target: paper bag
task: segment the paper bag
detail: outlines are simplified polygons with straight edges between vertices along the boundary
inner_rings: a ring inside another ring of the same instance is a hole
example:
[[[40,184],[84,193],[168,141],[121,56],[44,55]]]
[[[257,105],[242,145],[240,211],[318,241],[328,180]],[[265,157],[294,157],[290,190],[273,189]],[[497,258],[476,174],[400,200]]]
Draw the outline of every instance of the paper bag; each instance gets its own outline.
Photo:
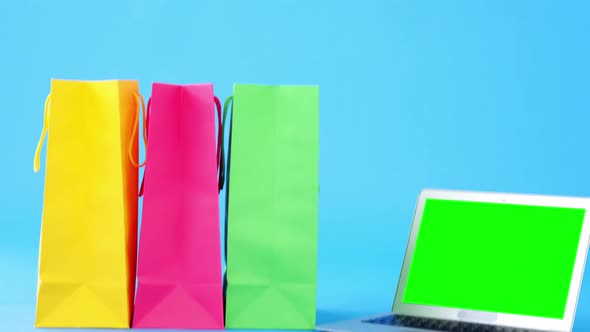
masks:
[[[138,261],[138,282],[133,327],[146,328],[223,329],[223,291],[222,278],[218,186],[218,169],[220,161],[220,152],[215,127],[216,115],[214,107],[216,100],[219,125],[221,118],[221,106],[214,96],[212,84],[188,85],[176,85],[153,83],[152,99],[148,104],[148,143],[145,179],[143,186],[143,208]]]
[[[313,329],[315,325],[316,307],[317,244],[318,218],[319,89],[312,86],[270,86],[235,84],[234,89],[228,168],[227,224],[226,319],[226,328],[279,329]]]
[[[51,91],[46,103],[43,133],[36,151],[34,166],[36,172],[40,166],[40,152],[45,134],[48,130],[45,183],[39,258],[39,277],[36,319],[36,327],[100,327],[123,328],[130,326],[134,295],[137,233],[137,188],[138,172],[136,163],[138,152],[137,136],[133,135],[138,125],[138,107],[143,104],[136,81],[70,81],[53,79],[51,85]]]

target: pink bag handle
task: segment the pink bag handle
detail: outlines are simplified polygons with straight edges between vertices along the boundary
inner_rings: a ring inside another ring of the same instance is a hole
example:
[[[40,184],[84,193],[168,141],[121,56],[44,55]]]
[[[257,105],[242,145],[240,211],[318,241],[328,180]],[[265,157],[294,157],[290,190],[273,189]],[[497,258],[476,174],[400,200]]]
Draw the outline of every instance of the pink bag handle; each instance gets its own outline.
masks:
[[[222,191],[224,179],[222,160],[223,134],[222,127],[221,108],[221,104],[219,99],[214,95],[214,102],[217,110],[218,124],[219,128],[218,133],[217,156],[218,180],[218,191]],[[149,98],[147,105],[147,112],[145,124],[145,129],[146,141],[147,143],[147,139],[149,127],[149,120],[151,112],[151,98]],[[144,172],[138,195],[139,197],[143,196],[145,177],[145,172],[146,168]]]
[[[145,128],[144,130],[146,138],[146,147],[147,145],[147,141],[149,126],[149,120],[151,111],[151,96],[148,100],[147,107],[147,113],[145,123]],[[144,185],[145,177],[145,172],[147,168],[148,167],[144,168],[144,172],[141,183],[138,196],[141,197],[143,196]]]

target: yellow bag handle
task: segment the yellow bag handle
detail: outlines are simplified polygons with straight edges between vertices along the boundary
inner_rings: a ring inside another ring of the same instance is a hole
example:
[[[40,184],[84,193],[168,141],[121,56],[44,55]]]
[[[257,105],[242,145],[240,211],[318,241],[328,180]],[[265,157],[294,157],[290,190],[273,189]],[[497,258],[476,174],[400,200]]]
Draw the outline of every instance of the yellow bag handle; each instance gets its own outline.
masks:
[[[47,97],[45,102],[44,111],[44,118],[42,131],[37,146],[34,157],[33,167],[36,174],[40,169],[40,156],[42,148],[47,132],[49,124],[49,114],[50,110],[51,92]],[[132,134],[129,144],[128,148],[128,152],[131,163],[136,167],[141,167],[145,165],[146,161],[140,164],[139,164],[134,160],[132,152],[133,144],[136,135],[139,119],[140,118],[136,117]],[[143,139],[147,151],[147,129],[145,125],[145,120],[146,116],[145,111],[145,102],[142,95],[138,93],[135,93],[136,100],[139,108],[141,105],[141,111],[143,118],[144,127],[143,128]]]
[[[145,102],[143,96],[139,93],[135,93],[136,100],[139,108],[141,105],[141,113],[143,120],[143,129],[142,133],[144,143],[146,150],[146,159],[140,164],[134,159],[132,151],[133,149],[133,144],[136,138],[138,125],[139,121],[139,116],[137,116],[134,125],[131,137],[129,143],[128,148],[128,152],[129,158],[132,164],[137,168],[145,166],[147,159],[147,134],[146,117]]]
[[[42,132],[37,145],[34,158],[34,172],[37,173],[40,168],[40,157],[41,151],[48,127],[48,120],[51,96],[51,92],[47,97],[45,102],[44,111],[44,118]]]

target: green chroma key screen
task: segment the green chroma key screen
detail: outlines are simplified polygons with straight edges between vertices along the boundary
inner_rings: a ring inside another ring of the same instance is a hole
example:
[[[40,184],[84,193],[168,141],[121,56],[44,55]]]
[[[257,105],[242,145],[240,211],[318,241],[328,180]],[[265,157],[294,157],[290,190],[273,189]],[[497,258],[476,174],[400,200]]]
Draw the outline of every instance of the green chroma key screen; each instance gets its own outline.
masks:
[[[403,297],[405,303],[562,319],[564,314],[584,217],[586,209],[433,199],[426,199]]]

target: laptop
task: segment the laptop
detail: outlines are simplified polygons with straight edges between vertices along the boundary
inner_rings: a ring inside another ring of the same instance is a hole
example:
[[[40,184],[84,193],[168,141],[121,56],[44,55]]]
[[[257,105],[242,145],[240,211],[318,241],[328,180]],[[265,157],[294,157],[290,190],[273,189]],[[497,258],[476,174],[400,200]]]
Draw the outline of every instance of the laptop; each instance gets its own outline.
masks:
[[[317,326],[317,330],[334,332],[459,331],[571,331],[580,290],[590,235],[590,198],[561,197],[535,195],[434,190],[425,190],[419,195],[391,313],[366,318]]]

